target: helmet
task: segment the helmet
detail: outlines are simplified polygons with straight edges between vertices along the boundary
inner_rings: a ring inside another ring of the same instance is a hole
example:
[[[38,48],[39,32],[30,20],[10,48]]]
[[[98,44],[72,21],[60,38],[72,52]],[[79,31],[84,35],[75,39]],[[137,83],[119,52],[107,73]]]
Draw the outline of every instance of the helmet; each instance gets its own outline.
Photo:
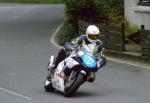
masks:
[[[100,35],[100,31],[97,26],[93,25],[89,25],[86,30],[87,39],[91,42],[93,42],[97,40],[98,38],[99,33]]]

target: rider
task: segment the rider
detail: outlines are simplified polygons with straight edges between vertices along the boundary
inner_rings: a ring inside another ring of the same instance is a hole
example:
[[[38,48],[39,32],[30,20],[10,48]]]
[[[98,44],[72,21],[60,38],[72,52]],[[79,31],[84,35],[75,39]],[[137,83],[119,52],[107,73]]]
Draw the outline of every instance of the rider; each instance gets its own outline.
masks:
[[[97,64],[98,68],[99,68],[103,67],[106,63],[106,60],[103,54],[102,53],[102,52],[104,49],[103,43],[98,39],[98,37],[100,33],[100,31],[97,26],[93,25],[89,25],[86,30],[86,35],[82,35],[77,38],[71,42],[67,42],[65,45],[65,49],[61,49],[59,52],[54,65],[50,67],[48,67],[49,72],[50,71],[53,71],[61,61],[65,59],[67,55],[68,51],[83,45],[85,44],[89,44],[95,42],[96,42],[97,46],[98,44],[100,48],[99,48],[97,52],[99,52],[99,56],[97,58],[97,62],[98,66]],[[95,72],[92,72],[89,77],[89,80],[87,81],[92,82],[95,80]]]

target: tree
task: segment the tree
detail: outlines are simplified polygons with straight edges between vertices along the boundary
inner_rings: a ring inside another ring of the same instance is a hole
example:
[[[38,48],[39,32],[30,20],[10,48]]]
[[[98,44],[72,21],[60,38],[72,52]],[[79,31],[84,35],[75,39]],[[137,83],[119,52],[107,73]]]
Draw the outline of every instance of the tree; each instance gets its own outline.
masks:
[[[78,36],[78,19],[82,19],[87,21],[94,22],[98,20],[99,19],[103,18],[108,19],[108,18],[112,21],[116,22],[120,22],[124,14],[124,9],[123,0],[63,0],[66,5],[66,28],[67,34],[71,35],[70,36],[69,40],[71,40],[75,35],[75,37]]]

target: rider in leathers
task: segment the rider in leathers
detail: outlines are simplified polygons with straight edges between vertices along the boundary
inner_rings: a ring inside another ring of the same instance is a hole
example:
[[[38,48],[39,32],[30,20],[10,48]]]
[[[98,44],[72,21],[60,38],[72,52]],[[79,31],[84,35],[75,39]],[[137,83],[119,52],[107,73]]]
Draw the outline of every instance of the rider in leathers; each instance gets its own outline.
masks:
[[[49,71],[53,71],[61,61],[65,59],[67,57],[68,51],[74,50],[75,48],[79,48],[81,46],[85,44],[89,44],[95,42],[99,47],[97,51],[100,54],[97,57],[97,67],[98,69],[102,67],[106,64],[106,60],[103,54],[102,53],[103,49],[104,51],[104,46],[102,42],[98,39],[98,37],[100,33],[100,31],[97,26],[93,25],[89,25],[86,30],[86,35],[82,35],[77,38],[71,42],[67,42],[65,45],[65,49],[61,49],[60,52],[59,52],[54,65],[55,66],[49,67],[48,68]],[[91,72],[91,73],[88,78],[89,83],[90,82],[93,82],[95,79],[95,72]],[[65,71],[64,69],[63,71]]]

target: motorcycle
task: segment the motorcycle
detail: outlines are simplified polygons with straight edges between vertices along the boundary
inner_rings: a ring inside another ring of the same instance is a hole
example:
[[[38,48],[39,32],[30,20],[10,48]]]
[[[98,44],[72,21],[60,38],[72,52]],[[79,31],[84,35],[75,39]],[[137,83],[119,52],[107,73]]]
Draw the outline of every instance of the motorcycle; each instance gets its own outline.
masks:
[[[90,44],[81,46],[79,49],[73,50],[73,51],[69,53],[69,56],[59,63],[57,67],[54,72],[50,78],[46,78],[45,82],[44,83],[44,87],[47,92],[51,92],[55,90],[55,89],[62,92],[63,93],[65,97],[70,97],[75,94],[78,89],[84,82],[89,81],[90,81],[90,77],[91,73],[93,73],[97,72],[99,68],[97,67],[101,64],[97,63],[97,59],[96,57],[100,54],[95,53],[98,48],[96,45],[96,43],[92,43]],[[54,56],[51,56],[50,60],[49,58],[49,65],[52,65],[54,60]],[[64,73],[64,75],[62,75],[62,70]],[[103,52],[104,51],[100,52],[103,53]]]

